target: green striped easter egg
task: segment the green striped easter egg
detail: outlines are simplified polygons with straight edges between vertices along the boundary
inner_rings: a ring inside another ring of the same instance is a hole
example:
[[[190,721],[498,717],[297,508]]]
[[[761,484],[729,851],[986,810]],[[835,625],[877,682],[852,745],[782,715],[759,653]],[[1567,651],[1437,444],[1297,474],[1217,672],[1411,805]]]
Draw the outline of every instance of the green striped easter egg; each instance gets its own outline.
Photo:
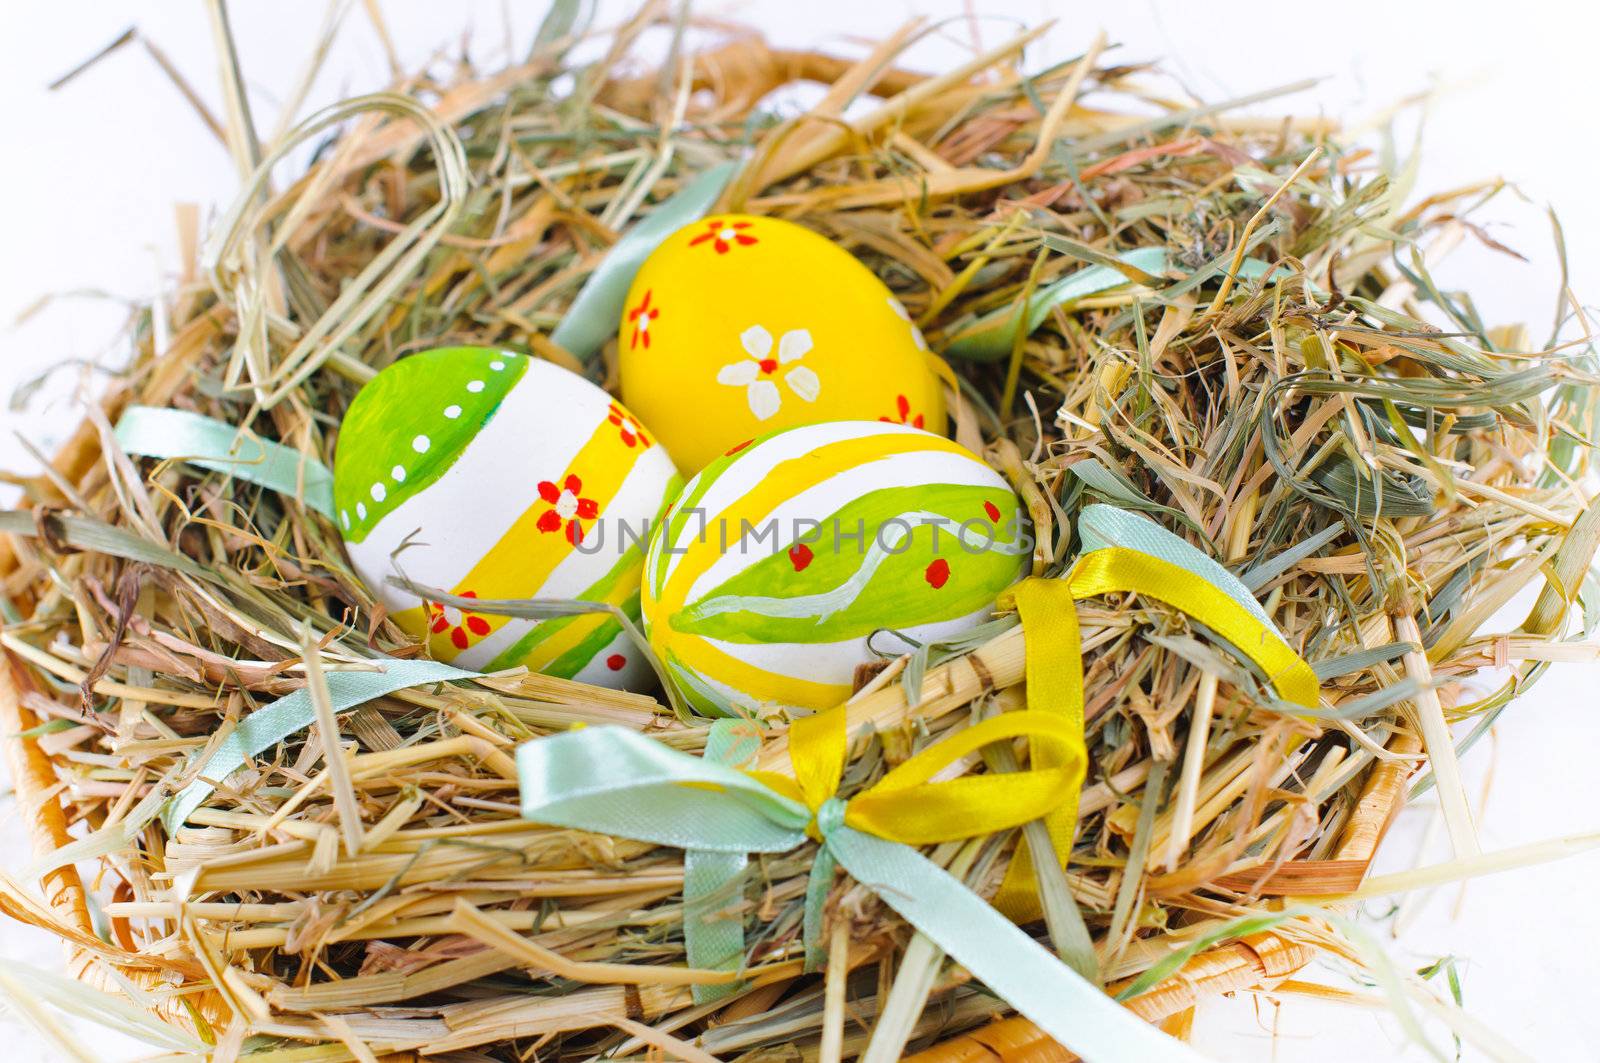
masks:
[[[708,716],[771,705],[822,710],[847,698],[856,666],[875,658],[867,639],[888,628],[920,643],[957,635],[991,617],[997,595],[1026,571],[1032,547],[1021,502],[1002,477],[969,451],[939,436],[902,424],[848,421],[801,426],[765,436],[716,460],[689,481],[653,535],[645,564],[642,612],[650,642],[687,703]],[[889,638],[873,644],[905,647]]]

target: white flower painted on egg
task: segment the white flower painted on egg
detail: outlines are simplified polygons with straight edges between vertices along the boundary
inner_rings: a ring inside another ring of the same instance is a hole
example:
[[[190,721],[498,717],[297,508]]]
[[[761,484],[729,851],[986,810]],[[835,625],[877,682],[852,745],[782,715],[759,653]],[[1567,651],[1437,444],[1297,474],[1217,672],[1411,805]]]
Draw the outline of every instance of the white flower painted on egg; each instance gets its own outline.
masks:
[[[750,358],[726,365],[717,374],[718,382],[728,386],[745,387],[750,410],[757,420],[767,420],[779,412],[783,397],[773,377],[780,367],[800,360],[812,349],[813,341],[808,329],[787,330],[778,340],[776,357],[772,356],[774,342],[771,333],[762,325],[753,325],[740,334],[741,345]],[[804,366],[794,366],[781,375],[783,380],[798,398],[809,403],[816,401],[820,391],[820,380],[815,372]]]

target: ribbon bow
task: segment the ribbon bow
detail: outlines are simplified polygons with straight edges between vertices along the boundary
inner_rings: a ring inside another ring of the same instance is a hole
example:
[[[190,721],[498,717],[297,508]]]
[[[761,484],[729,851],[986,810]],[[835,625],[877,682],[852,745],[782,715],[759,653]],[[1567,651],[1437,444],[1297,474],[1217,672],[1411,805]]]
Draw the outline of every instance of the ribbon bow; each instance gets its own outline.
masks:
[[[1037,819],[1072,797],[1081,779],[1082,765],[1068,763],[1014,773],[930,781],[942,768],[992,742],[1020,737],[1071,742],[1071,722],[1028,710],[991,718],[940,741],[884,775],[875,785],[847,800],[837,791],[848,748],[845,709],[841,707],[795,722],[789,736],[795,777],[742,772],[714,760],[687,755],[639,733],[613,726],[587,728],[525,743],[518,751],[523,815],[530,820],[712,854],[782,853],[815,839],[820,843],[806,897],[807,939],[812,941],[835,863],[1061,1044],[1087,1058],[1193,1063],[1201,1058],[1108,998],[954,878],[911,847],[991,833]]]
[[[1098,595],[1133,590],[1181,609],[1257,666],[1282,699],[1312,709],[1318,704],[1318,683],[1310,666],[1287,644],[1240,580],[1195,548],[1143,517],[1105,505],[1090,505],[1079,516],[1084,552],[1062,580],[1028,579],[1009,592],[1024,627],[1028,709],[985,720],[927,748],[848,801],[837,794],[849,747],[845,706],[795,721],[789,733],[794,777],[734,769],[754,752],[757,734],[747,722],[721,720],[712,728],[704,759],[683,754],[632,731],[606,726],[536,740],[517,751],[525,818],[686,849],[685,936],[693,965],[736,969],[743,957],[742,921],[708,915],[718,894],[736,882],[749,852],[789,852],[810,838],[820,843],[807,889],[804,920],[810,963],[835,865],[844,869],[1057,1042],[1090,1060],[1198,1061],[1198,1054],[1136,1018],[1037,944],[1006,918],[1027,919],[1037,908],[1031,861],[1018,852],[992,908],[911,846],[975,837],[1044,818],[1058,859],[1069,857],[1085,763],[1082,665],[1075,602]],[[990,743],[1022,737],[1031,745],[1029,771],[932,781],[943,768]],[[696,987],[697,1001],[713,999],[730,987]]]
[[[818,966],[822,911],[837,856],[828,840],[841,828],[906,845],[925,845],[974,837],[1009,829],[1070,807],[1073,820],[1087,759],[1080,725],[1075,729],[1070,719],[1032,711],[1014,712],[985,720],[931,746],[886,773],[877,783],[847,802],[836,795],[848,748],[847,724],[844,706],[795,721],[790,727],[790,755],[796,778],[763,772],[750,773],[778,793],[803,804],[813,815],[806,834],[823,843],[808,882],[804,926],[808,967]],[[1018,773],[966,776],[943,782],[929,781],[947,767],[990,743],[1021,737],[1067,751],[1059,761]]]

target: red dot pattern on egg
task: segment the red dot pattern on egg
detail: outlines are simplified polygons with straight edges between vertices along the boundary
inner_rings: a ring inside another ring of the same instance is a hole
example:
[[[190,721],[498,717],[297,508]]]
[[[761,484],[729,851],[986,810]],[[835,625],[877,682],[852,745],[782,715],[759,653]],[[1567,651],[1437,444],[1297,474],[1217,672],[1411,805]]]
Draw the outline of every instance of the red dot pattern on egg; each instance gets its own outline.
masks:
[[[606,660],[607,667],[612,671],[620,671],[627,663],[624,655],[620,654],[612,654]]]
[[[925,571],[925,580],[935,589],[941,589],[949,579],[950,573],[950,566],[944,558],[939,558],[932,562]]]
[[[1001,513],[1000,509],[992,501],[984,501],[984,510],[991,522],[996,522],[1000,519]]]
[[[813,560],[814,553],[805,543],[799,543],[792,547],[788,553],[795,572],[803,571]]]

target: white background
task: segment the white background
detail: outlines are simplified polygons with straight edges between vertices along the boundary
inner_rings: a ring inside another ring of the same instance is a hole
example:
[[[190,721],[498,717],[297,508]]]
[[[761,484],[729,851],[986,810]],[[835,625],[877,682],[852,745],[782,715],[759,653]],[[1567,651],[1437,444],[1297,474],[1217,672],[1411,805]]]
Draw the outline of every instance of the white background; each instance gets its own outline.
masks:
[[[1595,196],[1594,44],[1600,24],[1588,5],[1532,0],[1514,4],[1346,0],[1339,4],[981,2],[976,19],[945,0],[754,0],[698,6],[700,13],[755,23],[782,44],[854,53],[916,12],[950,20],[907,63],[938,71],[969,55],[975,34],[990,47],[1024,24],[1062,20],[1028,57],[1039,65],[1081,52],[1097,26],[1106,29],[1122,60],[1170,57],[1166,67],[1188,90],[1214,101],[1317,75],[1326,79],[1313,91],[1256,108],[1258,113],[1327,113],[1358,121],[1433,89],[1419,189],[1424,193],[1501,176],[1518,183],[1483,214],[1495,237],[1527,255],[1527,264],[1468,245],[1434,271],[1447,286],[1468,288],[1488,324],[1526,321],[1537,339],[1547,336],[1555,309],[1556,268],[1543,207],[1554,203],[1565,221],[1575,290],[1592,299],[1600,278],[1600,196]],[[0,5],[0,385],[5,391],[53,367],[48,385],[28,410],[1,413],[0,466],[33,470],[17,432],[49,451],[79,417],[75,394],[93,379],[87,364],[120,364],[128,352],[118,333],[129,299],[150,295],[177,263],[172,205],[191,201],[212,215],[237,187],[231,160],[140,46],[125,48],[56,93],[45,86],[133,25],[165,51],[217,114],[222,110],[206,14],[197,2],[94,3],[38,0]],[[1600,976],[1600,921],[1592,900],[1600,855],[1587,854],[1414,898],[1401,917],[1371,924],[1398,965],[1414,969],[1451,954],[1460,960],[1466,1003],[1474,1016],[1536,1060],[1596,1060],[1593,988]],[[1600,665],[1558,666],[1466,759],[1485,850],[1600,829],[1592,756],[1600,741],[1595,691]],[[1215,1059],[1301,1061],[1426,1058],[1403,1044],[1394,1022],[1374,1013],[1284,998],[1280,1006],[1248,997],[1201,1007],[1196,1042]],[[545,4],[388,0],[380,5],[405,68],[469,51],[485,67],[526,51]],[[271,131],[322,22],[325,5],[307,0],[237,1],[232,14],[259,128]],[[354,5],[309,103],[312,107],[387,83],[388,59],[359,3]],[[1403,812],[1380,859],[1379,871],[1445,858],[1426,798]],[[0,924],[0,956],[55,968],[61,955],[53,939]],[[13,871],[24,862],[27,844],[8,789],[0,799],[0,860]],[[0,1013],[7,1060],[49,1060],[57,1055],[9,1015]],[[105,1059],[132,1058],[140,1047],[74,1024]],[[1413,106],[1400,116],[1405,145],[1421,108]],[[48,294],[58,298],[17,325],[17,318]],[[602,23],[631,6],[604,2]]]

